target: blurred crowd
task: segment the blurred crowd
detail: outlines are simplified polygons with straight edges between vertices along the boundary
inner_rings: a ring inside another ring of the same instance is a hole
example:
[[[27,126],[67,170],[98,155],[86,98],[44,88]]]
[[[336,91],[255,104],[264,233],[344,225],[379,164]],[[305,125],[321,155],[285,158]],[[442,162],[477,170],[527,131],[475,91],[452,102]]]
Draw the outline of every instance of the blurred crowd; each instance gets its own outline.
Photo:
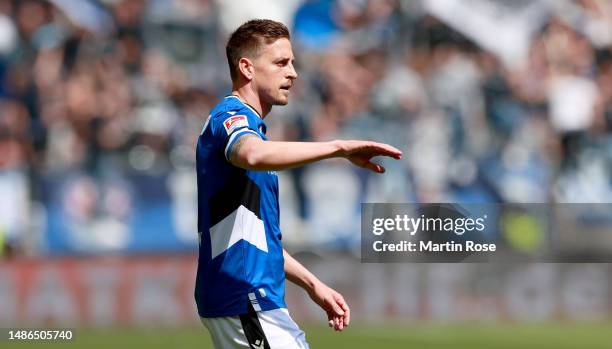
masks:
[[[290,26],[299,76],[288,107],[274,109],[266,120],[271,140],[328,140],[338,138],[369,138],[391,143],[405,151],[402,162],[385,162],[389,173],[380,177],[331,162],[286,173],[281,180],[288,227],[310,226],[314,239],[337,226],[347,229],[346,216],[357,217],[359,202],[612,202],[612,4],[604,0],[542,1],[540,16],[534,16],[525,58],[509,62],[457,25],[445,23],[423,0],[332,0],[243,2],[204,0],[0,0],[0,243],[6,253],[44,253],[44,237],[58,211],[85,235],[97,236],[93,243],[112,245],[121,240],[139,201],[172,202],[177,234],[195,237],[196,194],[194,146],[209,110],[231,89],[224,45],[229,32],[250,17],[272,17]],[[510,16],[530,1],[471,0],[462,6],[493,8]],[[139,183],[158,183],[144,188],[141,196],[134,194]],[[496,40],[495,28],[484,34]],[[158,192],[160,182],[167,192]]]

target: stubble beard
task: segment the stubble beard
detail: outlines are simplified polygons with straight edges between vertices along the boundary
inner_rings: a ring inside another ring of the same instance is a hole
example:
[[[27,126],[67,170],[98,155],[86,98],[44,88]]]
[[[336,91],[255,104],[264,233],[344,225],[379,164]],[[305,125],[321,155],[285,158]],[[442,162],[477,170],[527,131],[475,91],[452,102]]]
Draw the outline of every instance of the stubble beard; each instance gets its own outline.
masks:
[[[271,105],[283,106],[288,104],[289,99],[289,95],[285,96],[280,95],[275,98],[273,98]]]

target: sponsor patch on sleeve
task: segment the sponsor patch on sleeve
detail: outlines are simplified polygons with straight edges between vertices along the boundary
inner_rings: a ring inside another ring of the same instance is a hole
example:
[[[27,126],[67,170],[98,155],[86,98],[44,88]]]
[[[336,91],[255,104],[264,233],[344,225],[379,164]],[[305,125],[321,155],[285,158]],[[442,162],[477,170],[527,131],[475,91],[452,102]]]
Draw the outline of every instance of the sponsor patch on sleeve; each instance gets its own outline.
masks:
[[[236,115],[226,119],[224,122],[224,127],[228,135],[229,135],[235,130],[239,128],[246,127],[248,127],[248,123],[247,118],[245,115]]]

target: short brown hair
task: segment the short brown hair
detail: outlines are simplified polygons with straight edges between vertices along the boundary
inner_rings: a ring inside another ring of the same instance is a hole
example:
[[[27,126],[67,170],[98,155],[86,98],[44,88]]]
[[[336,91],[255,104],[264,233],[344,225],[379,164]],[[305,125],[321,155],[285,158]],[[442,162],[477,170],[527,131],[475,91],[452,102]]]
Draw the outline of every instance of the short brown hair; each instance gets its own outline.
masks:
[[[235,81],[238,75],[237,69],[239,60],[243,57],[253,57],[257,55],[260,48],[265,44],[269,44],[281,38],[285,38],[290,39],[289,31],[284,24],[272,20],[264,19],[254,19],[243,24],[231,34],[226,46],[226,54],[228,61],[232,81]]]

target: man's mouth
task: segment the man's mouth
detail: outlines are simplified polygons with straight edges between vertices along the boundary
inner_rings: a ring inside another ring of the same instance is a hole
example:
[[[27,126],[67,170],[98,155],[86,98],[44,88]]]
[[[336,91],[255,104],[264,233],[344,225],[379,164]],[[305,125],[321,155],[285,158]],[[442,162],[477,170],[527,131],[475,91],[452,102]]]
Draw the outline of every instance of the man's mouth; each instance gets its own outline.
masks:
[[[280,89],[284,90],[288,90],[286,91],[291,90],[289,89],[293,86],[291,85],[284,85],[280,87]]]

